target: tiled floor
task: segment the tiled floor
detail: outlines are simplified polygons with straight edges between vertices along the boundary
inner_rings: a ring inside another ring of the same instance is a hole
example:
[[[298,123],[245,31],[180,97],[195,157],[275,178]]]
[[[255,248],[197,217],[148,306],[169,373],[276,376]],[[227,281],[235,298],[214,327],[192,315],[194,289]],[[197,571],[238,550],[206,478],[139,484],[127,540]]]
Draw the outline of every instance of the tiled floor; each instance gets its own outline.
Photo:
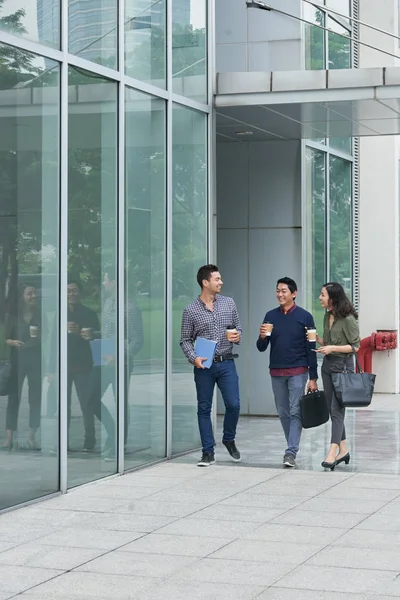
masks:
[[[209,469],[196,468],[197,453],[126,475],[78,488],[68,494],[0,515],[0,600],[19,598],[51,600],[351,600],[396,598],[400,596],[400,494],[399,461],[400,419],[400,398],[375,396],[374,410],[348,411],[347,424],[352,460],[349,466],[340,465],[333,473],[324,471],[320,465],[329,443],[329,426],[304,432],[297,470],[283,470],[280,465],[284,448],[280,423],[275,419],[241,418],[237,440],[243,455],[243,463],[233,464],[222,446],[217,447],[217,464]]]
[[[47,600],[268,600],[338,600],[387,599],[400,597],[400,480],[397,476],[360,474],[341,468],[334,472],[287,471],[239,465],[217,465],[208,469],[198,469],[193,461],[174,461],[77,489],[68,494],[0,516],[0,599],[21,598]]]

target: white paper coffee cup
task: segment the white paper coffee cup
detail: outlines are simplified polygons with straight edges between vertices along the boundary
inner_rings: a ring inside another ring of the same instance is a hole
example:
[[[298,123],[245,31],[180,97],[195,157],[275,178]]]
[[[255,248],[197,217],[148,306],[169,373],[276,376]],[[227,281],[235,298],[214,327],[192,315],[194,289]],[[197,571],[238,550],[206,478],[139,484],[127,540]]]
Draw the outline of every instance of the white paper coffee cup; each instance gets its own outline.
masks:
[[[37,326],[33,326],[31,325],[29,329],[30,333],[30,337],[33,338],[37,338],[39,334],[39,327]]]
[[[316,329],[308,329],[307,332],[308,341],[312,343],[315,342],[316,342],[316,335],[317,333]]]

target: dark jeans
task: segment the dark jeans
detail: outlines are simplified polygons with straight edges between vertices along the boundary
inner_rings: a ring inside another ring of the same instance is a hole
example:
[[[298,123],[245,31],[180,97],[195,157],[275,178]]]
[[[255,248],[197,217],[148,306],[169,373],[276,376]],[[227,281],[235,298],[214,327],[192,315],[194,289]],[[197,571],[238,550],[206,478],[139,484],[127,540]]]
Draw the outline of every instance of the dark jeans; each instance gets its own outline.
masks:
[[[92,371],[88,371],[84,372],[69,372],[67,380],[67,399],[68,421],[68,429],[69,429],[71,417],[71,406],[72,386],[74,384],[82,412],[84,424],[85,436],[85,442],[92,443],[95,437],[94,421],[94,417],[93,413],[90,409],[90,405],[92,386]]]
[[[305,392],[305,388],[308,378],[308,372],[290,377],[281,376],[272,376],[271,378],[276,407],[287,442],[287,448],[285,453],[291,454],[296,457],[299,447],[302,431],[302,427],[300,409],[300,398]]]
[[[239,381],[234,360],[227,360],[219,363],[213,363],[209,369],[194,369],[194,377],[196,386],[198,407],[198,422],[202,444],[203,452],[214,452],[214,447],[215,443],[212,426],[211,417],[211,413],[213,394],[216,383],[219,388],[226,408],[223,427],[223,441],[235,441],[236,429],[239,417],[240,409]]]
[[[333,386],[331,374],[337,372],[342,372],[345,364],[348,371],[354,372],[354,363],[353,356],[349,355],[346,359],[332,355],[329,355],[324,358],[321,371],[324,391],[326,400],[331,418],[331,423],[332,427],[331,434],[331,443],[340,445],[340,442],[346,439],[346,432],[344,423],[345,417],[345,409],[337,400]]]
[[[102,367],[94,367],[93,370],[90,409],[103,425],[108,436],[107,446],[111,447],[115,447],[116,431],[115,422],[109,410],[102,401],[104,395],[110,385],[112,386],[115,401],[116,399],[115,368],[104,366]],[[124,424],[124,443],[127,444],[129,422],[128,403],[128,391],[127,389],[124,398],[125,423]],[[94,436],[94,427],[93,429],[93,438]],[[88,441],[93,442],[93,440]]]
[[[35,353],[29,352],[23,350],[19,351],[17,360],[13,361],[12,365],[11,382],[12,390],[8,397],[8,402],[6,416],[6,430],[17,431],[19,409],[21,400],[22,388],[26,377],[28,384],[28,400],[30,409],[29,416],[29,426],[32,430],[40,428],[41,414],[41,403],[42,381],[40,354],[40,349],[36,349]]]

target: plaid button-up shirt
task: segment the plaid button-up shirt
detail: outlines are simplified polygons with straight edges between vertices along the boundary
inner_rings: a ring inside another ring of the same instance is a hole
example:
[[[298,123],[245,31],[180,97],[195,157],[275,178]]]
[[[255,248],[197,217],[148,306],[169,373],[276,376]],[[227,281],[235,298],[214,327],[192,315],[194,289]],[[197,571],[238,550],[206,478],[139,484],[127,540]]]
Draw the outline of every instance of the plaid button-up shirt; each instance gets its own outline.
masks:
[[[242,330],[236,305],[232,298],[219,295],[216,295],[214,302],[214,310],[210,311],[199,297],[187,306],[183,312],[182,321],[180,345],[189,362],[193,364],[196,358],[196,354],[194,350],[194,344],[197,337],[201,337],[218,342],[216,350],[216,356],[232,353],[233,343],[228,341],[226,337],[226,330],[228,326],[233,326],[241,334]]]

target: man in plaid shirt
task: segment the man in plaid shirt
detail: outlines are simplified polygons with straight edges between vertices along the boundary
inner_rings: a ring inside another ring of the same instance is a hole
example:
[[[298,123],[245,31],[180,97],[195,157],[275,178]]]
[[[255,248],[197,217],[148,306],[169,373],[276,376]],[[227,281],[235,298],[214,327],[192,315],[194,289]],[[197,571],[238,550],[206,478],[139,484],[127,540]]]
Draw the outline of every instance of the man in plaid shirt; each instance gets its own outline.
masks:
[[[239,461],[241,457],[235,443],[236,429],[240,411],[239,383],[234,361],[233,344],[239,344],[242,330],[236,306],[232,298],[221,296],[220,293],[223,283],[217,266],[209,264],[201,267],[197,275],[197,280],[201,288],[201,295],[184,309],[182,320],[180,345],[189,362],[194,365],[194,375],[197,394],[198,410],[198,421],[202,445],[202,456],[197,466],[206,467],[215,463],[214,449],[215,443],[211,419],[212,400],[215,384],[220,388],[226,410],[223,429],[223,443],[234,461]],[[210,368],[205,368],[202,363],[207,359],[196,355],[194,347],[197,336],[217,342],[215,357]]]

